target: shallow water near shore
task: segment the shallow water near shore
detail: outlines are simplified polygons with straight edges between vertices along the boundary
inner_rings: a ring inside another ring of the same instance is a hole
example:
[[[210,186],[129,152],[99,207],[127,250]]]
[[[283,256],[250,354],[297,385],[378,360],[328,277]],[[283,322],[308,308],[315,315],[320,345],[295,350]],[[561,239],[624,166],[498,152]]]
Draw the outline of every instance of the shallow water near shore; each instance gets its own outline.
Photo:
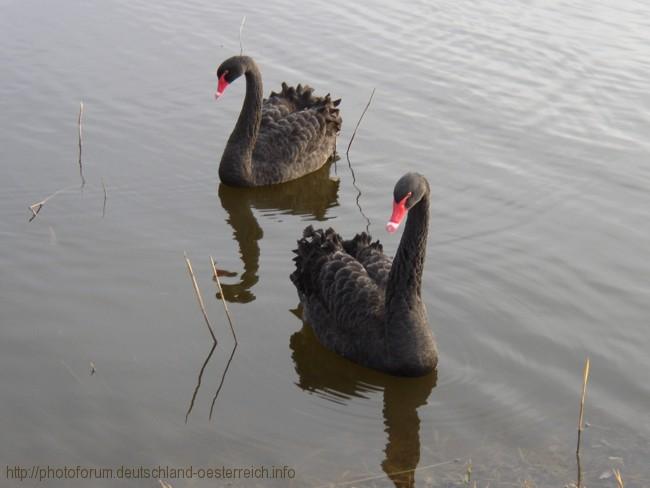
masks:
[[[541,3],[377,2],[367,8],[336,0],[329,2],[132,2],[0,1],[0,47],[4,76],[0,88],[0,273],[0,452],[5,486],[44,486],[35,480],[17,481],[7,466],[169,467],[291,467],[295,478],[232,480],[235,486],[462,486],[469,462],[479,486],[562,486],[575,480],[575,440],[584,359],[592,359],[581,457],[586,486],[616,486],[608,469],[620,468],[628,486],[650,486],[649,340],[650,296],[650,167],[650,54],[647,23],[650,6],[635,1]],[[423,173],[432,185],[432,208],[423,291],[441,356],[437,374],[417,379],[396,379],[360,368],[323,349],[300,319],[297,294],[289,280],[295,243],[305,225],[332,226],[346,238],[367,228],[393,255],[401,236],[385,233],[395,181],[408,170]],[[342,98],[343,127],[336,164],[304,179],[276,188],[240,190],[218,184],[217,165],[240,108],[246,84],[236,81],[217,103],[213,98],[218,63],[239,51],[238,31],[244,14],[243,50],[260,64],[267,94],[282,82],[311,84],[318,93]],[[220,344],[214,351],[186,270],[183,251],[190,257]],[[237,275],[221,277],[239,341],[236,351],[211,274],[210,254],[221,269]],[[83,168],[86,184],[81,190],[77,157],[77,111],[83,99]],[[354,181],[344,151],[373,88],[377,91],[350,150]],[[166,478],[173,487],[215,486],[215,480]],[[28,206],[63,188],[70,188],[49,200],[31,223]],[[160,486],[153,477],[120,481],[122,486]],[[48,486],[70,486],[70,480],[49,480]],[[115,486],[115,480],[99,479],[92,486]]]

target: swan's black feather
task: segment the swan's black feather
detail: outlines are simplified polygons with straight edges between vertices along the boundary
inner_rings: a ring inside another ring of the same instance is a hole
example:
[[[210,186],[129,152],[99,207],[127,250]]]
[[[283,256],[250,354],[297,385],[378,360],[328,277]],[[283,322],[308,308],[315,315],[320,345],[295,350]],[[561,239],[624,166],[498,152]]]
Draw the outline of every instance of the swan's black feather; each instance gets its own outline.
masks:
[[[298,241],[298,247],[295,251],[296,270],[290,277],[297,288],[304,305],[308,320],[319,340],[327,347],[344,356],[354,360],[366,354],[368,342],[381,343],[381,331],[379,327],[368,327],[368,321],[380,324],[384,306],[384,290],[378,286],[361,263],[345,251],[341,237],[331,229],[324,230],[314,230],[311,226],[306,229],[303,238]],[[371,337],[368,330],[376,331]]]
[[[343,242],[343,246],[346,252],[352,256],[363,265],[369,275],[377,284],[380,288],[385,289],[392,264],[392,259],[383,253],[383,247],[379,241],[372,242],[371,236],[364,232],[356,235],[353,239]]]
[[[253,151],[252,168],[258,184],[271,184],[290,180],[317,170],[334,153],[336,136],[341,126],[341,118],[330,97],[313,97],[313,89],[309,87],[290,87],[283,83],[281,93],[266,100],[262,107],[262,117],[260,129]]]

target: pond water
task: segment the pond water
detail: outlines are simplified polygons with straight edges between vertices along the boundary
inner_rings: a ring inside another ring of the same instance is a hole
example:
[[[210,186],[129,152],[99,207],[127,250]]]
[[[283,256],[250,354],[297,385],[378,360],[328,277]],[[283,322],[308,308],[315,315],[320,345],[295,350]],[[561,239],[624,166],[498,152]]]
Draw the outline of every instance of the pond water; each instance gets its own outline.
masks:
[[[287,2],[74,1],[4,0],[0,2],[0,50],[3,72],[0,88],[0,271],[0,425],[3,486],[43,486],[35,480],[17,481],[12,467],[49,467],[146,468],[287,467],[295,471],[293,479],[230,479],[233,486],[462,486],[469,467],[479,486],[563,486],[576,478],[575,441],[584,360],[591,359],[581,460],[587,486],[615,486],[610,468],[620,468],[628,486],[650,486],[649,334],[650,302],[650,166],[650,4],[631,0],[546,2],[378,1],[363,6],[341,1]],[[359,368],[322,349],[300,319],[297,294],[290,281],[292,250],[305,225],[332,226],[346,238],[368,228],[392,255],[400,238],[384,231],[395,181],[406,171],[421,171],[432,185],[432,210],[423,291],[441,356],[437,376],[399,380]],[[267,93],[282,83],[310,83],[318,93],[341,97],[343,121],[337,165],[283,187],[238,191],[218,184],[217,164],[241,106],[246,84],[237,81],[217,103],[213,98],[218,63],[239,51],[239,28],[244,14],[243,46],[261,67]],[[157,477],[173,486],[225,486],[225,481],[151,475],[120,482],[120,486],[160,486]],[[209,255],[234,276],[222,277],[238,340],[237,350],[212,278]],[[186,268],[183,252],[189,255],[220,345],[213,350]],[[82,162],[86,185],[80,189],[76,112],[84,102]],[[377,91],[353,141],[349,167],[344,151],[373,88]],[[61,189],[31,221],[28,207]],[[87,486],[87,482],[49,479],[48,486]],[[98,479],[91,486],[115,486],[115,479]]]

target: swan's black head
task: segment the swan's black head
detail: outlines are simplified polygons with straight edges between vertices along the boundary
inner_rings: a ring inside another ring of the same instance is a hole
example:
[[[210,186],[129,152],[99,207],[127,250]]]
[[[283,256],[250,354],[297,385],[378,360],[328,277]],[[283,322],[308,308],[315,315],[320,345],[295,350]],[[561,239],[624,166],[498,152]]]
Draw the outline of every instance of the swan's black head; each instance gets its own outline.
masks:
[[[233,56],[222,63],[217,70],[218,84],[217,90],[215,96],[218,99],[223,93],[229,84],[245,73],[248,67],[249,61],[252,61],[248,56]]]
[[[388,233],[394,233],[408,211],[420,201],[429,191],[429,186],[425,177],[417,173],[407,173],[399,179],[394,188],[394,194],[393,211],[390,219],[386,226]]]

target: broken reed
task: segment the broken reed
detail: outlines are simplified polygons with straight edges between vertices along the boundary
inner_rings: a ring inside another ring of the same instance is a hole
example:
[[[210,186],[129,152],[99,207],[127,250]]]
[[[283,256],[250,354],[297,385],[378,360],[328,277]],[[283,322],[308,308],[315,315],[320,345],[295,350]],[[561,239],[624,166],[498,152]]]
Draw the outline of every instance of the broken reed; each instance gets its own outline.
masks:
[[[84,109],[84,105],[81,100],[78,116],[78,158],[79,172],[81,180],[81,187],[85,187],[86,181],[83,173],[82,154],[83,136],[82,121]],[[47,201],[60,193],[64,192],[76,187],[76,184],[56,191],[45,198],[44,199],[29,206],[32,215],[29,219],[29,222],[33,221]],[[102,180],[102,185],[104,189],[104,212],[105,214],[106,194],[106,189]]]

